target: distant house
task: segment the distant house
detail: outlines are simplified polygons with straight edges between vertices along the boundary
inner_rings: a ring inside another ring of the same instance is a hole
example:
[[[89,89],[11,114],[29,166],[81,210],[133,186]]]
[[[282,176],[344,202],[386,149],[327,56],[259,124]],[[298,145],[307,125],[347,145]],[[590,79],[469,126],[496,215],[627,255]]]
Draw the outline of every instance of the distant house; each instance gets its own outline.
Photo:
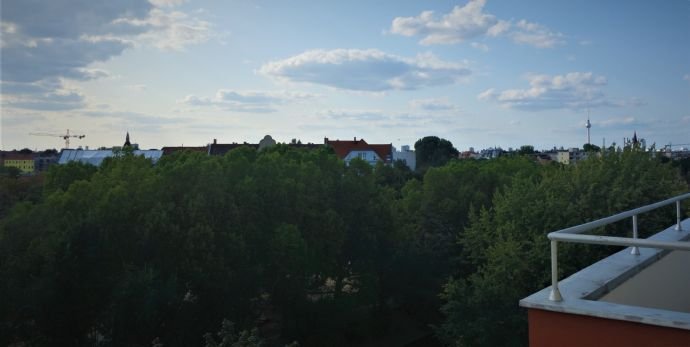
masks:
[[[502,148],[498,147],[494,148],[492,148],[482,149],[479,154],[479,159],[495,159],[499,157],[505,153],[505,152]]]
[[[371,165],[375,165],[379,160],[389,165],[393,160],[393,148],[392,144],[369,144],[363,139],[358,140],[355,136],[354,140],[330,140],[327,138],[324,139],[324,144],[333,148],[336,155],[347,163],[349,163],[352,159],[357,158],[361,159],[367,162]]]
[[[464,151],[459,153],[458,158],[461,159],[479,159],[480,157],[480,153],[475,152],[474,148],[472,147],[470,147],[468,151]]]
[[[244,146],[246,146],[255,149],[259,149],[259,144],[251,144],[246,142],[242,143],[221,144],[217,143],[215,138],[208,148],[208,155],[224,155],[231,150]]]
[[[6,167],[14,167],[20,170],[22,174],[30,174],[34,172],[35,165],[34,160],[34,153],[24,153],[17,151],[3,151],[2,154],[2,165]]]
[[[577,148],[571,148],[568,150],[562,150],[557,152],[557,162],[565,165],[574,164],[581,160],[588,158],[589,153],[581,150]]]

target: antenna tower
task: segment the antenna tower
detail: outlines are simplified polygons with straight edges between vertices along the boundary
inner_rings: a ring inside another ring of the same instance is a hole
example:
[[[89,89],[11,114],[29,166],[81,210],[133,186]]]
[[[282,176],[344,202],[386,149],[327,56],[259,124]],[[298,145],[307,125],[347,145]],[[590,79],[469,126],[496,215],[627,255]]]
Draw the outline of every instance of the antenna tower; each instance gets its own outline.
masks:
[[[589,108],[587,108],[587,120],[585,126],[587,129],[587,143],[591,145],[590,131],[591,125],[589,114]]]

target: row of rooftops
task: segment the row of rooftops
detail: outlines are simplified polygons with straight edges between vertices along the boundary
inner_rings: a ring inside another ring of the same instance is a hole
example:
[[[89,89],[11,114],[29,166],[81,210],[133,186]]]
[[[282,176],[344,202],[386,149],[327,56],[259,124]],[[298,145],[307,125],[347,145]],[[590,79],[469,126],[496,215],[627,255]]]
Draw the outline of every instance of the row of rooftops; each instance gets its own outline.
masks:
[[[363,139],[358,139],[354,136],[353,140],[330,140],[324,137],[324,144],[319,144],[309,143],[305,144],[294,140],[290,143],[285,144],[291,147],[312,149],[324,146],[330,146],[339,158],[344,159],[353,151],[369,151],[373,152],[386,163],[392,162],[393,152],[393,148],[392,144],[369,144]],[[164,147],[161,149],[164,155],[168,155],[178,151],[188,150],[186,151],[204,152],[210,155],[223,155],[231,150],[244,146],[259,150],[276,144],[276,141],[271,138],[270,135],[266,135],[259,143],[218,143],[215,138],[208,146],[186,147],[182,146]]]
[[[243,146],[259,150],[278,144],[270,135],[266,135],[259,143],[218,143],[215,138],[212,143],[205,146],[167,146],[160,149],[140,150],[136,144],[131,144],[128,132],[123,147],[114,147],[109,149],[101,148],[96,150],[84,149],[62,149],[59,154],[55,151],[51,153],[54,163],[63,164],[74,161],[86,163],[98,166],[107,158],[114,156],[117,151],[123,148],[132,148],[134,155],[142,155],[156,163],[162,156],[172,154],[179,151],[188,151],[204,153],[211,155],[223,155],[232,150]],[[310,143],[304,144],[297,140],[285,144],[291,147],[311,149],[327,146],[331,147],[339,158],[349,161],[348,156],[353,152],[361,152],[376,153],[370,157],[388,163],[393,162],[393,144],[369,144],[363,139],[357,139],[356,137],[352,140],[331,140],[324,138],[324,144],[316,144]],[[0,164],[6,160],[34,160],[40,155],[26,150],[22,151],[0,151]]]

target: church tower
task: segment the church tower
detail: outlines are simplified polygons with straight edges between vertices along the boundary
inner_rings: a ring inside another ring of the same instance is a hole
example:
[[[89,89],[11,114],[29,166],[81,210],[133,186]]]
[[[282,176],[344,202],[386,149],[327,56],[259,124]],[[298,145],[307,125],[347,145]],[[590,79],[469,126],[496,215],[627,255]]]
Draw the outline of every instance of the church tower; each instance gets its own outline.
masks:
[[[127,147],[131,147],[130,138],[129,134],[127,131],[126,137],[125,144],[124,142],[123,148]]]

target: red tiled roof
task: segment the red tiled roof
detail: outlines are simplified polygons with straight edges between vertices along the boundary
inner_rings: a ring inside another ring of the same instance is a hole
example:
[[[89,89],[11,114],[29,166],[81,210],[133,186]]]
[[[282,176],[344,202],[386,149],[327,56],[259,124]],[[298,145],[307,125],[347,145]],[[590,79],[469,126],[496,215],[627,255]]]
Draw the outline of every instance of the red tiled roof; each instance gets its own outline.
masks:
[[[368,144],[364,139],[356,140],[331,140],[325,139],[325,143],[333,148],[336,154],[339,158],[344,159],[351,151],[374,151],[384,162],[388,163],[392,161],[392,144]]]

